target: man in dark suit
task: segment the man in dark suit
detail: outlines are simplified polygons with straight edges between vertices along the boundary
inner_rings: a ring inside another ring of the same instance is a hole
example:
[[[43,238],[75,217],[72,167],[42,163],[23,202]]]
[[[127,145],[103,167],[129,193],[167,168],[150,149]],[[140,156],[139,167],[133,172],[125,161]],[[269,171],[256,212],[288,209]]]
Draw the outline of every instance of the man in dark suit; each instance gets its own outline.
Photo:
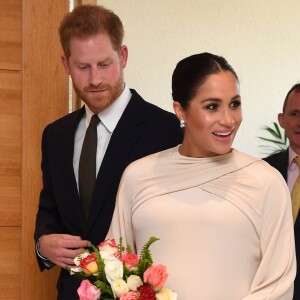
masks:
[[[176,116],[144,101],[136,91],[128,88],[123,79],[123,70],[127,64],[128,48],[122,44],[124,31],[121,21],[113,12],[98,6],[84,5],[76,8],[63,19],[59,29],[61,42],[64,52],[62,62],[67,73],[71,76],[76,93],[85,103],[84,107],[48,125],[44,131],[42,141],[42,162],[43,182],[36,222],[35,238],[37,258],[41,271],[58,264],[62,269],[57,285],[59,299],[67,300],[78,299],[76,291],[79,285],[78,281],[63,268],[74,265],[73,259],[91,242],[96,245],[105,239],[109,228],[115,204],[115,199],[121,175],[128,164],[144,156],[175,146],[182,141],[182,133]],[[86,131],[91,120],[96,113],[100,120],[96,128],[96,168],[94,189],[87,211],[81,192],[80,164]]]
[[[295,162],[295,157],[300,156],[300,84],[295,84],[288,93],[285,99],[283,107],[283,112],[278,114],[278,120],[281,127],[285,129],[285,133],[289,141],[289,148],[285,151],[270,156],[264,159],[279,171],[285,179],[289,187],[290,191],[292,191],[295,182],[299,174],[299,168]],[[299,213],[294,221],[295,241],[296,248],[297,266],[298,270],[294,284],[294,300],[300,300],[300,274],[299,270],[300,266],[300,213]]]

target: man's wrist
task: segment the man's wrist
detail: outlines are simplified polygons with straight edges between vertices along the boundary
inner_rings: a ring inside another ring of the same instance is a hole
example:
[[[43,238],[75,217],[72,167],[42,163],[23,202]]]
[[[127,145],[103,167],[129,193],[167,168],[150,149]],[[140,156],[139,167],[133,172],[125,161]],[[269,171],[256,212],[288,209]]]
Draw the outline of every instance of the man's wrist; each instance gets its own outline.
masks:
[[[36,242],[36,253],[38,257],[42,260],[42,262],[47,269],[48,269],[52,268],[55,264],[47,258],[43,256],[40,252],[40,243],[41,237],[42,239],[44,235],[40,237]]]
[[[46,235],[43,235],[37,240],[36,245],[36,252],[39,257],[43,260],[49,261],[49,259],[43,256],[40,251],[40,240]]]

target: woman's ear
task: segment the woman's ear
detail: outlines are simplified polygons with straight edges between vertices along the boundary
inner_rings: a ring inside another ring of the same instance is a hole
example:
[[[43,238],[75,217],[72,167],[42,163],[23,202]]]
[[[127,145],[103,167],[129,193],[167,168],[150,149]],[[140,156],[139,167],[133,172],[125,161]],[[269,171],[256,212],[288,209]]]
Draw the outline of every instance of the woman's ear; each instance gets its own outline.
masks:
[[[176,115],[179,120],[185,120],[184,116],[184,112],[181,105],[178,101],[174,100],[173,103],[173,109]]]

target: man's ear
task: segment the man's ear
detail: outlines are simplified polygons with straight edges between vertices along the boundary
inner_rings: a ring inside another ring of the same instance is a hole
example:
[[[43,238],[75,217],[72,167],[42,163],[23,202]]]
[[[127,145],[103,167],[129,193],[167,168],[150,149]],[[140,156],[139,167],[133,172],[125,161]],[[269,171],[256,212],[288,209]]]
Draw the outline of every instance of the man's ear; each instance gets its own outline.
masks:
[[[126,45],[122,45],[121,47],[120,54],[120,63],[123,70],[126,67],[128,58],[128,49]]]
[[[284,120],[284,114],[283,113],[279,113],[278,116],[278,121],[280,125],[283,129],[285,129]]]
[[[70,75],[70,71],[69,64],[67,57],[63,54],[61,57],[61,61],[67,74]]]

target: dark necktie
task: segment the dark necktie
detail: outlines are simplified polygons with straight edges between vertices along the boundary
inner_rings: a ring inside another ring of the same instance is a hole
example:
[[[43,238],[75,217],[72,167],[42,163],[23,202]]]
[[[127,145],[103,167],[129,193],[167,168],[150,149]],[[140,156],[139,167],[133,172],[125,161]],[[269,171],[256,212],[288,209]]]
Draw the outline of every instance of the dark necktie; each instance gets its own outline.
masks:
[[[97,141],[97,125],[100,121],[99,117],[95,113],[91,119],[90,123],[86,131],[81,152],[79,164],[79,191],[81,200],[83,205],[86,218],[88,218],[89,214],[91,200],[93,192],[96,179],[96,163]]]

